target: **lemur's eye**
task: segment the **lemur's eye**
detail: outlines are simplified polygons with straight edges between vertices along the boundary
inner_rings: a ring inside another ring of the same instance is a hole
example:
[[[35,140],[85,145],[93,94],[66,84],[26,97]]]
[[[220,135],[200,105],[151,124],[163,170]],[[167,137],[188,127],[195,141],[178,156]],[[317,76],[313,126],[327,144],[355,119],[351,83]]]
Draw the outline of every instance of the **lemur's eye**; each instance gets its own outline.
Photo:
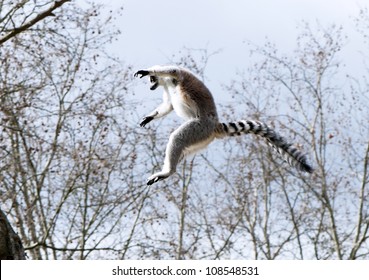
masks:
[[[157,78],[154,76],[150,76],[150,82],[153,83],[157,82]]]

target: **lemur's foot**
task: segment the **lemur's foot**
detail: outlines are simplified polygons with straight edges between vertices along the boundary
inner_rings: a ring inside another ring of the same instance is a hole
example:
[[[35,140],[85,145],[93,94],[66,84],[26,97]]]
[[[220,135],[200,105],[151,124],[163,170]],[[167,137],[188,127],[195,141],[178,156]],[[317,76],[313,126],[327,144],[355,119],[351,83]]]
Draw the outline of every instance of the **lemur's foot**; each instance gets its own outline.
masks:
[[[151,185],[161,180],[165,179],[170,175],[159,175],[155,174],[151,176],[150,176],[147,181],[147,185]]]

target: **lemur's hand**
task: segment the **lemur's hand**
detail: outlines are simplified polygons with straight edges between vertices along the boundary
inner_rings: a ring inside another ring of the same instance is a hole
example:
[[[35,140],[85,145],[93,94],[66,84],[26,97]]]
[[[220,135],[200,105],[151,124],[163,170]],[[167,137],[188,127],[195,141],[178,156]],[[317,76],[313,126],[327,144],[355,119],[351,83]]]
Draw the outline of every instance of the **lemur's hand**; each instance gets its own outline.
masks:
[[[149,75],[149,71],[145,70],[141,70],[137,71],[134,75],[134,77],[137,77],[142,78],[148,75]]]
[[[148,123],[154,119],[153,117],[149,116],[148,117],[144,117],[141,122],[140,125],[142,127],[143,127]]]

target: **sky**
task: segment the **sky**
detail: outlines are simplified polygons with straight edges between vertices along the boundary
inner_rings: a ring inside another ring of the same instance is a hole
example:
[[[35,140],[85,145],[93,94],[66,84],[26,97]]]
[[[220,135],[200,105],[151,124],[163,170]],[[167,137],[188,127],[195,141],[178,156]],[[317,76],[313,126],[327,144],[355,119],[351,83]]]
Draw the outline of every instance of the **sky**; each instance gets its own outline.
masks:
[[[287,52],[292,51],[296,44],[296,38],[303,20],[314,25],[318,22],[324,26],[335,24],[344,26],[345,32],[351,35],[346,50],[351,67],[360,62],[358,34],[354,31],[354,23],[353,18],[357,16],[360,8],[369,7],[369,0],[201,0],[115,0],[106,5],[116,8],[123,5],[124,10],[122,17],[118,18],[117,24],[122,30],[119,40],[112,46],[112,51],[134,67],[143,68],[158,64],[167,64],[171,57],[178,54],[184,47],[197,49],[206,47],[211,52],[221,50],[218,54],[212,57],[206,69],[208,88],[218,90],[220,84],[228,84],[237,71],[250,67],[247,41],[257,45],[262,45],[268,40],[274,42],[278,48]],[[96,0],[102,2],[106,4],[104,0]]]

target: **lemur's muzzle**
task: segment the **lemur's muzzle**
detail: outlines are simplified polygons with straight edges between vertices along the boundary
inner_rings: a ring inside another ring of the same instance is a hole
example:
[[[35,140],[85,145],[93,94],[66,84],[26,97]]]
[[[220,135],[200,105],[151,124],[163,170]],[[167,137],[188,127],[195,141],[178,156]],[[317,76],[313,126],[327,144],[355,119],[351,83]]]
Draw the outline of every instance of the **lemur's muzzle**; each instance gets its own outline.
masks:
[[[150,81],[152,85],[151,84],[150,90],[155,90],[159,85],[158,79],[154,76],[150,76]]]

